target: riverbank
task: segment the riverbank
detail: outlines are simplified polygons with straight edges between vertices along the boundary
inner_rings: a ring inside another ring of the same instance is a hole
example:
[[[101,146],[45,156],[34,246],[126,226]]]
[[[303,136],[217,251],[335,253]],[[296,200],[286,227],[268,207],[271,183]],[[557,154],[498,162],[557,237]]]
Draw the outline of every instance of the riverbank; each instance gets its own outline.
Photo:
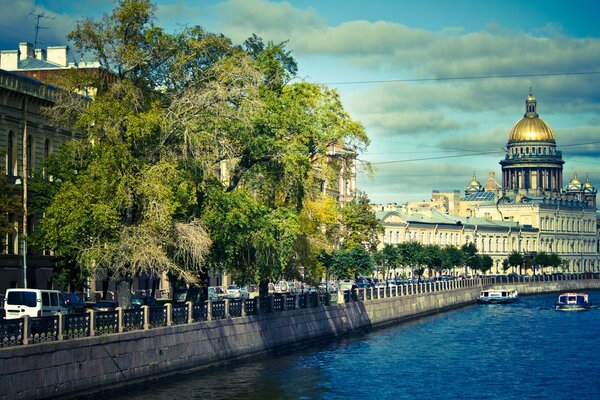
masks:
[[[399,292],[394,296],[368,300],[364,298],[356,302],[254,315],[237,318],[215,320],[122,333],[0,349],[0,399],[21,399],[74,396],[83,393],[142,382],[146,380],[187,370],[212,366],[291,346],[345,336],[353,333],[388,325],[474,303],[482,287],[482,280],[472,280],[456,286],[429,288],[419,293]],[[600,280],[521,283],[515,284],[520,293],[600,288]]]

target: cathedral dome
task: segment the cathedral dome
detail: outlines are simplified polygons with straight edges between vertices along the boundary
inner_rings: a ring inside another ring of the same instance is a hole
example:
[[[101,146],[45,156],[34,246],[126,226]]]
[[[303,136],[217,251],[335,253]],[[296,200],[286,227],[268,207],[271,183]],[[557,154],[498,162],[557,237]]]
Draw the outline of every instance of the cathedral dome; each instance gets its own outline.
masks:
[[[569,182],[567,186],[567,191],[579,191],[582,189],[582,185],[575,172],[574,176]]]
[[[514,125],[509,135],[509,142],[536,141],[550,142],[555,143],[555,138],[554,133],[552,129],[545,121],[540,118],[536,111],[537,102],[531,91],[526,101],[526,112],[523,118]]]
[[[584,184],[584,191],[587,192],[595,192],[595,189],[589,180],[589,176],[588,178],[587,176],[586,181]]]

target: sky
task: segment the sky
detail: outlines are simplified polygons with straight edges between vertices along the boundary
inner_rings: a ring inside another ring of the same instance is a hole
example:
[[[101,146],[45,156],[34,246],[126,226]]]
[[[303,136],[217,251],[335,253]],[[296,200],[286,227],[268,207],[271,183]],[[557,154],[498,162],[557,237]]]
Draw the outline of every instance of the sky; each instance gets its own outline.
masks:
[[[531,87],[538,102],[538,113],[554,130],[557,146],[563,152],[565,185],[575,172],[582,179],[588,177],[595,187],[600,187],[600,26],[600,3],[596,0],[494,1],[438,0],[404,1],[372,0],[368,1],[334,0],[157,0],[156,24],[171,32],[197,24],[212,32],[223,33],[239,44],[254,33],[268,41],[279,42],[286,41],[298,63],[298,79],[318,83],[337,89],[352,118],[361,122],[372,142],[366,151],[359,155],[358,190],[365,191],[373,203],[402,203],[430,199],[432,190],[442,191],[463,190],[475,173],[482,185],[491,170],[501,184],[500,164],[511,128],[525,114],[525,100]],[[35,15],[42,14],[38,36],[39,47],[69,44],[65,35],[74,28],[76,21],[110,12],[116,3],[105,0],[0,0],[0,49],[17,49],[19,41],[35,41]],[[362,162],[371,162],[375,172],[367,174]]]

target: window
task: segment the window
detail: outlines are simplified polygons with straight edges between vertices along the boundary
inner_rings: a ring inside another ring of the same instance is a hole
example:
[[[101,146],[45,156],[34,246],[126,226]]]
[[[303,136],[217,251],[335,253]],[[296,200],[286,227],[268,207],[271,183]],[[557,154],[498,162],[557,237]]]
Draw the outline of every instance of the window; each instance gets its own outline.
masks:
[[[42,292],[42,305],[45,306],[49,306],[50,304],[50,294],[47,292]]]
[[[32,169],[34,164],[33,161],[33,153],[34,155],[33,148],[33,139],[31,135],[29,135],[27,139],[27,176],[31,176],[33,175],[33,171]]]
[[[7,159],[6,172],[8,176],[15,176],[15,164],[16,158],[14,152],[16,147],[14,143],[14,135],[11,130],[8,135],[8,145],[6,159]]]
[[[50,293],[51,297],[50,296],[51,302],[51,306],[58,306],[58,294],[56,293]]]

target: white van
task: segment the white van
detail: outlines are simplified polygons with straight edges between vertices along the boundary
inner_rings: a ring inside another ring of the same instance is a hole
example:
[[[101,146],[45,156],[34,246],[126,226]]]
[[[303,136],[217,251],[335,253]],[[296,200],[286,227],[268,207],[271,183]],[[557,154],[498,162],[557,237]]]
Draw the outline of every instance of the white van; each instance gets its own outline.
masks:
[[[60,312],[67,313],[68,311],[63,293],[57,290],[29,289],[20,289],[7,289],[5,296],[5,302],[4,306],[6,319],[12,319],[19,318],[26,315],[30,317],[37,317],[55,315]]]

